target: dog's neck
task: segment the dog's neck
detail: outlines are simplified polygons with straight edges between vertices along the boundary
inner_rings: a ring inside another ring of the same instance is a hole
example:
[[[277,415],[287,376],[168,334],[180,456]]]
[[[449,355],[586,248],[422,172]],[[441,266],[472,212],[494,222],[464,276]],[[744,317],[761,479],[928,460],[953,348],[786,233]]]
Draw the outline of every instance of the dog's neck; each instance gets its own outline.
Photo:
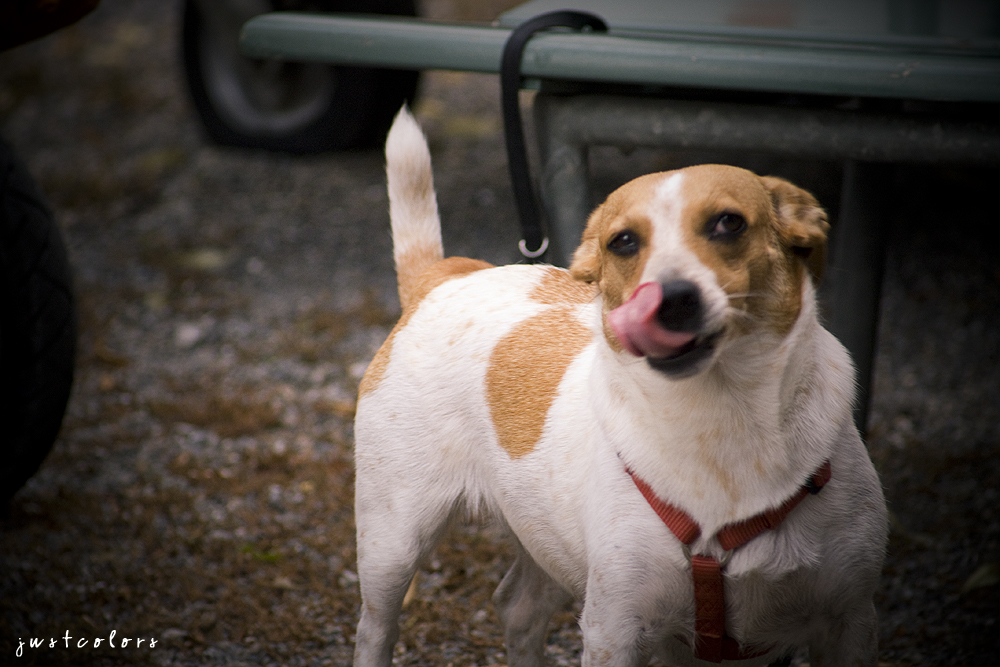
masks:
[[[845,349],[818,323],[814,291],[808,283],[803,291],[801,312],[792,330],[783,339],[771,334],[747,334],[723,346],[711,366],[698,375],[675,381],[650,368],[643,359],[622,363],[623,357],[608,350],[600,367],[607,373],[608,401],[615,407],[604,427],[622,459],[660,495],[690,513],[708,534],[727,523],[744,519],[774,506],[800,487],[806,477],[829,456],[832,444],[845,420],[850,420],[854,373]]]

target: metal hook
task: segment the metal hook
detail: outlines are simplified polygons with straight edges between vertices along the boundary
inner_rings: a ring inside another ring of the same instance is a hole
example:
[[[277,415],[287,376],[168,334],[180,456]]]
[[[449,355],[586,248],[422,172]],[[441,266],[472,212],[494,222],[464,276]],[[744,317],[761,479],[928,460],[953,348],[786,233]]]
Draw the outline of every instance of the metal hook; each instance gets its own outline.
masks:
[[[534,259],[540,257],[547,251],[549,244],[549,237],[544,237],[540,246],[536,251],[529,251],[526,246],[526,242],[523,238],[519,242],[519,249],[523,256],[529,259]]]

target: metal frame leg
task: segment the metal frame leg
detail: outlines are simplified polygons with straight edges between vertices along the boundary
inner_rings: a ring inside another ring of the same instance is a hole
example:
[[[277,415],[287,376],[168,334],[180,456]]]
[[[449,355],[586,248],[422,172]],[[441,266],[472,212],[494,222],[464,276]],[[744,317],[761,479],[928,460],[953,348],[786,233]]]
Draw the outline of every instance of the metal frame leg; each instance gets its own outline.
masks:
[[[555,117],[559,112],[559,107],[549,103],[550,97],[541,94],[536,97],[534,108],[536,132],[542,162],[539,184],[541,199],[547,221],[550,244],[548,256],[551,263],[561,266],[569,266],[592,207],[591,203],[587,144],[568,141],[564,133],[552,130],[558,126],[559,120]]]
[[[889,227],[887,213],[892,169],[890,165],[848,161],[845,165],[839,218],[831,231],[830,258],[823,293],[827,327],[850,351],[857,369],[858,393],[854,416],[859,430],[865,433],[870,398],[881,289]]]

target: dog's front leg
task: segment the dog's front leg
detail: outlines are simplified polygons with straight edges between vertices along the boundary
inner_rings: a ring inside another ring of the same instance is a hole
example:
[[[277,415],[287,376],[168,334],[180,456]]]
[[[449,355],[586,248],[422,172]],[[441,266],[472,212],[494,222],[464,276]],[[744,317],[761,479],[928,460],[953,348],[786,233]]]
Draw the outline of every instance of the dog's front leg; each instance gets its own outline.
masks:
[[[589,614],[586,605],[581,621],[584,648],[581,667],[637,667],[647,664],[651,656],[650,651],[643,646],[641,624],[634,619],[607,617],[600,618],[597,612]]]
[[[878,622],[874,604],[869,603],[856,611],[847,613],[832,621],[822,629],[820,634],[810,639],[810,664],[816,667],[875,667],[878,663]]]
[[[584,649],[582,663],[583,667],[637,667],[648,664],[651,656],[653,636],[663,634],[659,619],[654,619],[649,612],[648,592],[634,587],[605,587],[594,581],[608,577],[592,573],[580,623],[583,634]]]
[[[501,582],[493,596],[493,601],[504,628],[507,657],[509,667],[541,667],[545,664],[544,655],[549,620],[553,613],[569,602],[573,598],[535,563],[515,538],[516,560]]]

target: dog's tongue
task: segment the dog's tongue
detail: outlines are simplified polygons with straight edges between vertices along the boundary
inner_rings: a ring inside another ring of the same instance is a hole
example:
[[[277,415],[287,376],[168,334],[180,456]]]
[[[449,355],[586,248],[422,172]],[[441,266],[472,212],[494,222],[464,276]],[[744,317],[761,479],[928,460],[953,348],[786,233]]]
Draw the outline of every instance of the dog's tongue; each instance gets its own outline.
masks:
[[[647,356],[655,358],[669,357],[678,353],[682,347],[694,340],[694,334],[665,329],[658,322],[656,316],[662,300],[662,289],[659,283],[649,282],[639,286],[628,301],[608,314],[608,321],[615,335],[626,350],[637,356]]]

